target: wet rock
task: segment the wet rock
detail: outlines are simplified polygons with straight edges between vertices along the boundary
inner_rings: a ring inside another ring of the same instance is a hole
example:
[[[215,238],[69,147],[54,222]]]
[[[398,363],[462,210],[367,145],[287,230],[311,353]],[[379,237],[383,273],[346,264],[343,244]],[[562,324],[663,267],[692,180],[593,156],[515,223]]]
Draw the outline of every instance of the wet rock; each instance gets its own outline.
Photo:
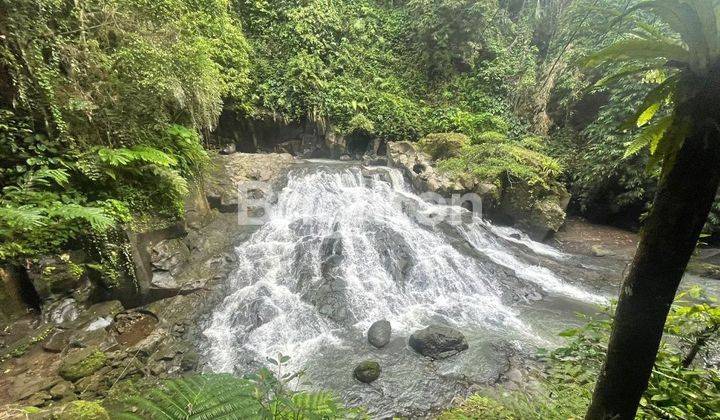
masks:
[[[177,275],[183,264],[189,258],[189,249],[181,239],[176,238],[163,240],[152,247],[150,254],[152,267],[156,270],[167,271]]]
[[[153,271],[151,282],[152,288],[165,289],[177,289],[179,286],[175,280],[175,276],[180,273],[185,263],[189,259],[190,252],[187,246],[181,239],[176,238],[164,240],[152,247],[150,254]]]
[[[385,319],[374,322],[368,330],[368,340],[374,347],[381,348],[388,344],[390,340],[392,331],[390,322]]]
[[[225,146],[221,149],[219,153],[222,155],[229,155],[237,152],[235,143],[232,143]]]
[[[413,257],[413,252],[409,244],[403,238],[400,234],[388,229],[381,229],[374,233],[375,239],[374,243],[377,249],[386,270],[392,277],[397,284],[403,285],[406,277],[415,264]]]
[[[224,213],[236,213],[238,209],[238,191],[250,186],[249,182],[258,181],[262,183],[263,187],[272,190],[274,183],[278,181],[281,175],[294,161],[293,155],[285,153],[251,154],[246,153],[235,153],[228,155],[218,155],[213,158],[213,170],[211,175],[205,178],[204,188],[210,206]],[[257,189],[257,185],[253,185],[252,189]]]
[[[465,188],[462,184],[435,170],[428,155],[417,149],[416,145],[410,142],[404,141],[399,142],[390,142],[387,146],[387,158],[388,164],[401,170],[410,180],[415,189],[424,192],[428,191],[443,194],[448,194],[465,190]]]
[[[59,374],[62,378],[73,382],[91,375],[103,367],[107,359],[105,353],[94,347],[91,347],[76,351],[68,355],[62,363],[59,370]]]
[[[362,362],[356,366],[353,372],[356,379],[361,382],[366,383],[370,383],[378,379],[381,373],[381,369],[379,363],[375,361],[368,360]]]
[[[42,343],[42,348],[46,351],[53,353],[59,353],[65,349],[69,344],[72,335],[72,331],[58,331],[52,335]]]
[[[424,356],[434,359],[442,359],[450,357],[468,349],[468,344],[466,338],[459,330],[446,326],[437,324],[433,324],[424,329],[416,331],[410,336],[409,343],[410,347]]]
[[[614,252],[612,250],[608,249],[601,245],[592,245],[591,250],[592,254],[597,257],[602,257],[613,256]]]
[[[199,363],[199,354],[194,351],[188,351],[183,354],[181,359],[180,366],[183,371],[194,371],[197,367]]]
[[[342,161],[348,161],[352,160],[352,158],[351,156],[347,154],[344,154],[340,156],[339,160]]]
[[[80,310],[76,301],[74,298],[69,297],[58,300],[48,300],[44,302],[42,309],[43,320],[46,322],[61,325],[69,323],[77,319],[79,315]]]
[[[121,302],[117,300],[111,300],[109,301],[101,302],[93,305],[81,312],[79,316],[72,322],[67,322],[60,325],[64,328],[81,329],[85,329],[91,325],[101,319],[113,319],[113,317],[124,310],[124,308]]]
[[[74,395],[75,387],[71,382],[67,381],[62,381],[57,384],[51,388],[50,387],[49,393],[52,397],[52,399],[57,400],[63,399],[69,396]]]

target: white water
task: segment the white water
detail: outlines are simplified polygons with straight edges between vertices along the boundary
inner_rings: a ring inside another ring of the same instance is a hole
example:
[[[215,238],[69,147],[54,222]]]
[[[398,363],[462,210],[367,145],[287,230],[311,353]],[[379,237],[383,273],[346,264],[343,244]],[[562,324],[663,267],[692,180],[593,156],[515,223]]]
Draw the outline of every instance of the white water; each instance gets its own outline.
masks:
[[[268,222],[236,250],[240,264],[227,285],[228,294],[214,312],[209,327],[204,331],[209,343],[210,368],[214,371],[231,371],[248,360],[262,361],[279,353],[292,355],[292,369],[304,366],[312,359],[322,358],[325,350],[347,346],[348,330],[364,332],[372,322],[384,318],[390,321],[395,335],[405,336],[437,320],[463,329],[484,330],[505,334],[538,344],[543,342],[502,298],[508,294],[507,271],[514,273],[515,280],[548,293],[588,302],[603,302],[604,298],[565,282],[548,269],[524,263],[507,244],[509,240],[523,245],[536,253],[559,259],[565,257],[553,248],[524,239],[509,238],[515,231],[496,228],[480,220],[456,229],[456,234],[419,224],[408,209],[410,203],[424,214],[441,211],[440,207],[423,202],[409,188],[398,171],[390,168],[375,168],[364,175],[359,167],[316,165],[292,171]],[[458,240],[462,240],[487,258],[479,259],[455,247]]]

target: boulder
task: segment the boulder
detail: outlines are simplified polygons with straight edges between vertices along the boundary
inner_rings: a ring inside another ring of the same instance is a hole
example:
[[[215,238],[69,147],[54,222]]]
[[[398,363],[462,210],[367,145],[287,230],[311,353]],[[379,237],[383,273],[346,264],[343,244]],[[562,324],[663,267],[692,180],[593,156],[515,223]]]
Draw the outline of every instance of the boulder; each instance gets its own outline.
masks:
[[[375,361],[367,360],[369,361],[364,361],[357,365],[354,370],[354,377],[359,381],[365,383],[370,383],[378,379],[381,372],[381,369],[379,363]]]
[[[94,347],[84,348],[68,355],[62,363],[59,370],[59,374],[62,378],[73,382],[93,374],[105,365],[107,358],[105,353]]]
[[[207,200],[211,207],[226,213],[234,213],[238,211],[238,189],[244,189],[243,185],[253,181],[265,183],[271,188],[275,182],[279,181],[280,176],[294,161],[293,156],[287,153],[250,154],[246,153],[235,153],[228,155],[216,155],[213,159],[212,173],[205,178],[204,190],[207,195]]]
[[[459,330],[443,325],[433,324],[421,330],[416,331],[410,336],[409,343],[410,347],[424,356],[434,359],[442,359],[450,357],[468,349],[468,344],[465,337]]]
[[[405,141],[388,143],[387,148],[387,156],[388,164],[399,169],[410,179],[411,183],[416,190],[420,192],[434,192],[447,195],[464,191],[466,188],[461,184],[434,169],[431,160],[430,156],[419,150],[414,143]]]
[[[46,299],[53,295],[59,295],[68,294],[74,289],[80,287],[86,275],[84,268],[79,264],[85,262],[86,257],[83,252],[77,251],[62,254],[58,256],[42,256],[36,263],[31,265],[27,272],[35,290],[42,299]]]
[[[525,232],[533,239],[542,240],[557,232],[564,223],[566,215],[565,211],[569,202],[570,195],[564,187],[558,184],[542,191],[522,181],[517,181],[507,185],[503,190],[498,204],[494,210],[503,221],[507,221]]]
[[[385,319],[374,322],[368,330],[368,340],[371,344],[377,348],[381,348],[388,344],[390,340],[392,331],[390,322]]]
[[[29,309],[24,296],[24,288],[27,288],[23,281],[21,269],[16,267],[6,266],[8,267],[0,267],[0,323],[9,323],[21,317],[27,313]]]
[[[229,155],[237,152],[236,146],[233,142],[229,144],[224,146],[219,152],[222,155]]]
[[[68,381],[61,381],[51,388],[50,388],[49,392],[53,400],[58,400],[74,395],[75,389],[74,385]]]

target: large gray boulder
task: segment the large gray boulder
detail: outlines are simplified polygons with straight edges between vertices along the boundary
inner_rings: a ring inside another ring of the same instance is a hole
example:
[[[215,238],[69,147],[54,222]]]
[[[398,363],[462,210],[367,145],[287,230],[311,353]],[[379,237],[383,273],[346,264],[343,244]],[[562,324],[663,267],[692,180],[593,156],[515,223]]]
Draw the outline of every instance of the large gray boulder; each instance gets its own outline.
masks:
[[[392,331],[390,322],[384,319],[374,322],[368,330],[368,340],[373,346],[377,348],[381,348],[388,344],[390,340]]]
[[[437,324],[433,324],[421,330],[416,331],[410,336],[409,343],[410,347],[424,356],[434,359],[442,359],[450,357],[468,349],[468,344],[466,338],[459,330],[446,326]]]

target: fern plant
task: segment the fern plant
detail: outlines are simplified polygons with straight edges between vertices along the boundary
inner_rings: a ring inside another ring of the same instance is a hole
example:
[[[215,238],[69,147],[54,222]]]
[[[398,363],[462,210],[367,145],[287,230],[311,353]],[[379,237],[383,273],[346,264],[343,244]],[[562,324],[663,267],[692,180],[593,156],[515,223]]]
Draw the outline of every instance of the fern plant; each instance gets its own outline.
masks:
[[[283,373],[283,368],[290,357],[281,355],[276,359],[268,358],[268,363],[275,367],[277,374],[265,368],[242,379],[229,374],[202,374],[164,381],[143,395],[137,394],[120,401],[120,407],[112,418],[133,420],[142,419],[197,420],[228,419],[269,419],[288,420],[311,419],[356,419],[365,418],[364,412],[357,409],[346,409],[330,392],[293,392],[288,384],[302,376],[302,372],[290,373]]]
[[[654,0],[643,1],[628,9],[618,20],[634,16],[641,10],[651,11],[676,36],[666,35],[657,25],[653,26],[636,20],[637,29],[627,37],[585,58],[585,65],[597,67],[602,66],[616,69],[613,73],[597,82],[595,86],[603,86],[613,81],[635,75],[658,74],[664,76],[662,82],[648,93],[631,118],[620,128],[627,129],[635,127],[641,128],[635,140],[627,144],[626,158],[647,148],[651,156],[649,167],[652,168],[663,161],[671,165],[684,139],[692,129],[692,118],[679,112],[674,105],[697,96],[698,91],[705,88],[707,80],[714,78],[720,58],[720,0]],[[663,114],[667,107],[673,108]]]

